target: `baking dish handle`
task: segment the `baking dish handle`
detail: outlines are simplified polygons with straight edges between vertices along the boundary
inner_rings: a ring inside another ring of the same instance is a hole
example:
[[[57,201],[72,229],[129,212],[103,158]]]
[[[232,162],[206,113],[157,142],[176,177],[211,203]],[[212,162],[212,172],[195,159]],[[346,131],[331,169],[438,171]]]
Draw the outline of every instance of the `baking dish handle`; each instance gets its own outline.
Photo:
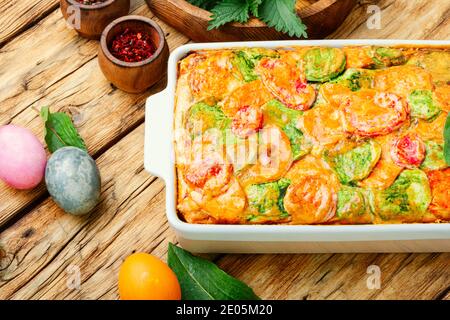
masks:
[[[168,88],[148,98],[146,102],[145,123],[144,165],[145,169],[153,175],[161,178],[167,181],[173,162],[172,155],[170,151],[172,139],[171,130],[172,126],[170,112],[172,112],[168,100]]]

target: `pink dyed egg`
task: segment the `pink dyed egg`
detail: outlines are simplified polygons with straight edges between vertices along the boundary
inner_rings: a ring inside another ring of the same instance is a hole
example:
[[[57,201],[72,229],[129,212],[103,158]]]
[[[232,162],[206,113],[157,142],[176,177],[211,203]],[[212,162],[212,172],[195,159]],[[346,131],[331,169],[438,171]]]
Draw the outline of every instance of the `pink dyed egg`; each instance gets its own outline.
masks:
[[[31,189],[37,186],[42,180],[44,176],[47,159],[45,150],[42,144],[30,130],[13,125],[0,126],[0,179],[9,185],[14,188],[23,190],[27,189]]]

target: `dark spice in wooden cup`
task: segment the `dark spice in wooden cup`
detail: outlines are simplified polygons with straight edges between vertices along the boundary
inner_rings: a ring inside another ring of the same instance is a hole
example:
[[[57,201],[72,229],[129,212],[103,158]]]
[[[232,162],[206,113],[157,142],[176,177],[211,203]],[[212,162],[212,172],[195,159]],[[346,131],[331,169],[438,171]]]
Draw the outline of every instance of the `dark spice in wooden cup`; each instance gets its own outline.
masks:
[[[147,59],[153,56],[156,50],[156,46],[152,43],[151,36],[147,32],[143,31],[136,31],[126,28],[124,31],[116,35],[113,40],[110,46],[110,51],[114,56],[120,60],[127,62],[139,62]]]

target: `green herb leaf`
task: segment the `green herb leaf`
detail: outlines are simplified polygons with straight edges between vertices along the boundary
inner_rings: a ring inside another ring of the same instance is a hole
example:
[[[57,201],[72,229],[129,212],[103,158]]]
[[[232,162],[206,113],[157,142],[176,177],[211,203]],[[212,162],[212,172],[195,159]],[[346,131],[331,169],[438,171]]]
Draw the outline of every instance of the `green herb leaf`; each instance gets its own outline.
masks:
[[[71,119],[67,114],[59,112],[55,113],[51,113],[48,107],[42,107],[40,114],[44,121],[45,127],[44,134],[45,132],[45,140],[49,150],[52,153],[61,148],[66,146],[70,146],[77,147],[83,150],[87,151],[86,145],[74,126]]]
[[[306,27],[298,16],[295,11],[295,6],[296,0],[264,0],[259,7],[259,18],[267,24],[268,26],[273,27],[280,32],[286,33],[290,36],[302,37],[307,38]]]
[[[232,21],[243,23],[247,22],[249,18],[249,10],[250,6],[247,0],[223,0],[217,4],[211,11],[213,13],[211,17],[212,19],[209,23],[208,30],[212,30]]]
[[[253,16],[257,17],[259,16],[258,9],[263,0],[247,0],[249,1],[249,5],[250,11]]]
[[[209,11],[210,10],[220,1],[218,0],[186,0],[191,4],[201,8]]]
[[[207,260],[194,256],[188,252],[170,243],[169,242],[168,255],[168,265],[175,273],[179,281],[182,291],[182,299],[187,300],[260,300],[254,293],[252,289],[242,282],[230,276],[220,269],[213,263]]]
[[[447,164],[448,165],[450,166],[450,112],[447,116],[446,122],[444,128],[444,157]]]

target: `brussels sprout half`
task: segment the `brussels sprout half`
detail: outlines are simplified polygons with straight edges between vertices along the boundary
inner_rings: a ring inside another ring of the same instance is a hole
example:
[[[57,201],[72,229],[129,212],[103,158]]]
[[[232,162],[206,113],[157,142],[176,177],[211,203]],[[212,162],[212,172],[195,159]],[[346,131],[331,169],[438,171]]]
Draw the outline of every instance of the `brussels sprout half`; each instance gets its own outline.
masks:
[[[346,70],[343,74],[329,82],[332,83],[340,84],[348,88],[352,91],[357,91],[363,88],[372,88],[373,76],[374,71],[362,69],[351,68]]]
[[[293,160],[297,160],[301,157],[309,153],[312,147],[311,143],[307,141],[301,130],[298,129],[296,124],[303,113],[304,112],[288,108],[283,104],[277,100],[271,100],[262,107],[264,115],[265,122],[274,124],[280,127],[289,138],[293,155]]]
[[[310,152],[312,148],[311,142],[306,139],[301,130],[291,124],[289,124],[282,128],[282,129],[289,139],[291,144],[291,148],[294,161],[304,156]]]
[[[325,158],[334,170],[336,173],[341,183],[346,184],[352,184],[367,177],[380,158],[381,152],[381,145],[372,140],[343,153],[332,155],[327,151],[325,153]]]
[[[344,71],[346,63],[346,58],[344,53],[341,49],[335,48],[328,48],[322,47],[320,48],[314,48],[307,50],[303,57],[305,62],[305,67],[306,77],[308,81],[317,82],[325,82],[330,80],[336,77]]]
[[[436,170],[443,169],[447,167],[444,157],[444,145],[431,140],[429,141],[425,141],[425,145],[426,151],[424,160],[420,166],[420,169],[429,170]]]
[[[220,130],[224,130],[229,127],[231,121],[223,112],[219,107],[215,106],[211,106],[203,102],[199,102],[190,107],[186,115],[185,124],[186,129],[190,132],[191,136],[194,137],[199,134],[203,133],[207,130],[212,128],[216,128]]]
[[[337,195],[338,198],[336,214],[334,220],[341,223],[356,224],[372,223],[373,219],[373,194],[370,190],[366,190],[361,188],[345,186],[342,186]]]
[[[284,178],[274,182],[249,185],[245,189],[248,199],[249,210],[253,213],[247,217],[248,221],[253,223],[274,222],[280,222],[285,221],[291,216],[285,211],[283,200],[287,189],[291,182],[289,179]]]
[[[408,97],[408,101],[411,111],[411,116],[414,117],[426,120],[429,120],[437,116],[441,111],[439,104],[433,98],[433,93],[429,90],[414,90]]]
[[[291,124],[295,125],[304,112],[292,109],[287,107],[279,101],[274,99],[266,103],[262,108],[264,115],[264,121],[270,123],[274,124],[280,127],[283,127],[287,125]]]
[[[427,209],[431,201],[431,191],[427,176],[424,172],[418,169],[412,169],[410,170],[404,170],[390,187],[383,191],[378,191],[375,197],[376,211],[381,220],[385,221],[390,220],[390,221],[411,222],[415,221],[420,222],[426,214]]]
[[[404,64],[406,62],[406,58],[403,53],[400,49],[385,47],[374,47],[372,53],[372,59],[375,64],[374,68],[381,68],[398,65]]]
[[[264,49],[260,49],[257,48],[253,49],[245,49],[237,51],[234,58],[233,63],[240,72],[245,82],[250,82],[255,80],[259,78],[254,69],[259,60],[264,57],[276,57],[279,55],[274,51]]]

